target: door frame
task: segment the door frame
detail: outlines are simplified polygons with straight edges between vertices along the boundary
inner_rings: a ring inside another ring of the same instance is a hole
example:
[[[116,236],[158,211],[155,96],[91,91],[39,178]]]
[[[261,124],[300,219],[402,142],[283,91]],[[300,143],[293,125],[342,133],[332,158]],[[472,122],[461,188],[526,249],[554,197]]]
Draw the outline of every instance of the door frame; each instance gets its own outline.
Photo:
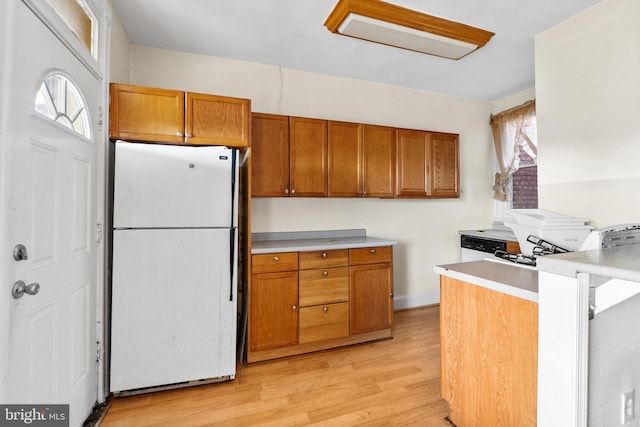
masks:
[[[95,236],[100,239],[96,247],[96,335],[100,341],[97,345],[97,399],[100,404],[106,399],[107,388],[105,384],[106,372],[105,360],[106,316],[105,304],[106,274],[106,253],[105,222],[108,217],[106,199],[106,161],[109,144],[108,135],[109,76],[111,23],[112,10],[107,0],[81,0],[98,24],[93,36],[98,41],[97,46],[98,51],[94,59],[52,8],[46,0],[21,0],[87,68],[101,83],[99,108],[102,113],[98,120],[101,126],[95,134],[95,143],[97,148],[98,188],[97,198],[98,202],[95,221],[101,236]],[[15,25],[18,2],[3,0],[0,4],[0,30],[2,34],[0,46],[0,77],[0,93],[5,94],[0,100],[0,230],[9,230],[11,226],[11,214],[10,209],[12,160],[10,142],[13,130],[10,119],[11,104],[18,94],[14,93],[11,82],[14,76],[11,61],[14,52],[20,48]],[[9,388],[10,324],[11,285],[8,265],[12,260],[10,233],[3,232],[0,238],[0,348],[5,350],[0,351],[0,402],[6,401],[10,392]]]

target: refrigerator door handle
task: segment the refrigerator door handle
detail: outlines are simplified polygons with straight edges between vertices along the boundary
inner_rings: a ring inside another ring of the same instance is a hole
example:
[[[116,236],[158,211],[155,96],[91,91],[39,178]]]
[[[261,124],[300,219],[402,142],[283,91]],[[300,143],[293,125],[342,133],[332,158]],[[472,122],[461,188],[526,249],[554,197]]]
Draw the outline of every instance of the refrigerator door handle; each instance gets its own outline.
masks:
[[[235,255],[235,225],[234,221],[235,213],[236,183],[236,175],[237,153],[237,149],[231,149],[232,158],[231,167],[231,217],[230,240],[230,288],[229,301],[233,302],[234,272],[234,267],[236,258]]]
[[[233,301],[234,274],[235,254],[235,228],[231,227],[230,230],[230,273],[229,277],[230,277],[229,301]]]
[[[234,221],[235,213],[236,196],[237,192],[236,187],[236,178],[237,156],[237,149],[231,149],[232,158],[231,167],[231,222],[230,226],[233,227],[236,225]]]

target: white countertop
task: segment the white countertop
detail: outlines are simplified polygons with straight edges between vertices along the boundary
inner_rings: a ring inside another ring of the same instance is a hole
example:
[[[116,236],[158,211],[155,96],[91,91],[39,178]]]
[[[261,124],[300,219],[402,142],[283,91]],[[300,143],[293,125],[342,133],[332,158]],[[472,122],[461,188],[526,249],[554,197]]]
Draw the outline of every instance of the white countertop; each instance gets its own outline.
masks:
[[[549,255],[537,258],[537,270],[569,277],[576,277],[578,273],[588,273],[605,277],[640,282],[640,244],[614,248]]]
[[[537,270],[530,268],[526,268],[512,264],[484,260],[461,263],[435,266],[434,271],[439,274],[496,291],[534,302],[538,302],[538,274]]]
[[[367,236],[365,230],[361,229],[354,229],[352,230],[340,230],[318,231],[262,233],[253,233],[251,253],[258,254],[280,252],[299,252],[355,248],[361,248],[379,246],[389,246],[396,245],[398,241],[387,239]]]

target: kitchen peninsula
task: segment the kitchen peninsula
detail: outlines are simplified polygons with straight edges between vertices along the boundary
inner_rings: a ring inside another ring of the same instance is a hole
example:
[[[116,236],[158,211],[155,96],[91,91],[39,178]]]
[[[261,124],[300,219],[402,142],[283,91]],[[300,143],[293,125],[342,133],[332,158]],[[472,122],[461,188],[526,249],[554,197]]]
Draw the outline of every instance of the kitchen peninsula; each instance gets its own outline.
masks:
[[[364,229],[348,230],[262,233],[252,233],[251,278],[249,289],[247,363],[261,361],[392,337],[393,315],[393,247],[397,241],[367,236]]]
[[[499,261],[475,261],[433,267],[440,276],[441,286],[441,303],[440,307],[442,396],[449,404],[451,421],[459,426],[536,426],[538,322],[538,273],[535,269]]]

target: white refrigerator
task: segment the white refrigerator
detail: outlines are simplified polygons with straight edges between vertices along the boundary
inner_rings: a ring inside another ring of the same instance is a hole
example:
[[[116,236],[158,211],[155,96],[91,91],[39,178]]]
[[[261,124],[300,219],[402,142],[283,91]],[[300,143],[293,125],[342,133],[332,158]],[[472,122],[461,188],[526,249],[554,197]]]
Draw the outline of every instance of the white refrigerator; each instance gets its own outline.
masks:
[[[236,361],[237,263],[238,162],[236,150],[223,147],[197,147],[119,142],[115,142],[111,326],[110,390],[115,393],[135,393],[154,388],[180,386],[235,378]]]

